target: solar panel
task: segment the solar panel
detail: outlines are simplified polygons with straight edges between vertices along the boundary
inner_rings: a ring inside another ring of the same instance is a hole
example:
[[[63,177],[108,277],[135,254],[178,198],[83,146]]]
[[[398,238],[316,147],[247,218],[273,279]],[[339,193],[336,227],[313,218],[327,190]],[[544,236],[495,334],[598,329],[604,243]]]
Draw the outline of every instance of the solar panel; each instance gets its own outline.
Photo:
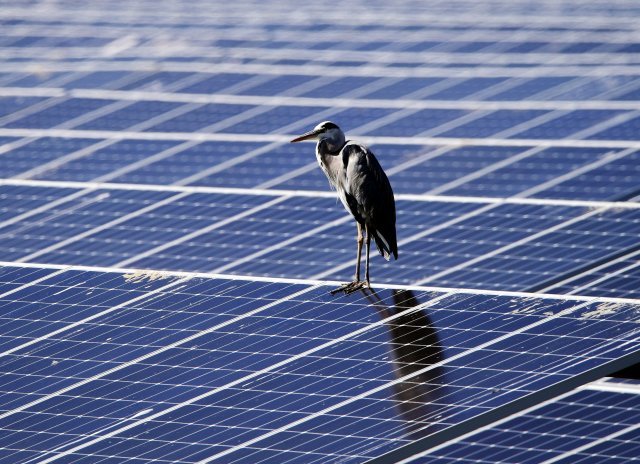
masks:
[[[208,463],[633,462],[638,455],[636,383],[598,379],[640,362],[638,319],[639,152],[638,7],[622,0],[555,3],[443,1],[419,2],[330,1],[301,7],[295,2],[124,2],[84,5],[68,2],[5,2],[0,12],[0,391],[0,462]],[[376,255],[370,267],[374,291],[332,296],[327,291],[351,277],[355,263],[355,229],[317,166],[312,145],[290,145],[288,140],[329,118],[342,125],[349,137],[370,144],[391,180],[396,195],[399,261],[387,263]]]
[[[432,463],[477,462],[542,462],[546,463],[565,462],[583,463],[588,462],[617,463],[634,461],[637,457],[640,445],[636,415],[640,400],[637,382],[633,384],[622,383],[612,379],[607,382],[596,382],[535,407],[495,427],[484,430],[424,455],[403,462],[410,463],[427,462]]]
[[[121,458],[164,456],[165,460],[200,462],[228,456],[234,460],[296,459],[301,462],[318,462],[347,457],[372,458],[409,444],[411,439],[436,441],[501,409],[511,409],[612,368],[625,364],[638,353],[627,349],[638,344],[636,315],[640,305],[616,300],[559,298],[414,290],[380,290],[380,295],[331,297],[324,285],[154,274],[84,271],[61,266],[58,270],[6,266],[4,279],[13,286],[3,297],[7,322],[3,345],[3,390],[9,395],[0,418],[6,431],[3,448],[18,454],[7,454],[5,459],[58,459],[71,456],[76,460],[111,454]]]

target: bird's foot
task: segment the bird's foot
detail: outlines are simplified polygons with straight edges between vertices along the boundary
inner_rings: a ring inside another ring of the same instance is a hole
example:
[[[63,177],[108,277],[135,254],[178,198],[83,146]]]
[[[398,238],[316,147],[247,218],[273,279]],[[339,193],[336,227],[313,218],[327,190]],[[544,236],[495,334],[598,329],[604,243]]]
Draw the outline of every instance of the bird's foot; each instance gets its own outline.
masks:
[[[365,281],[359,281],[357,280],[352,282],[341,285],[340,287],[331,291],[331,295],[335,295],[337,293],[342,292],[346,295],[350,294],[360,289],[369,288],[369,282]]]

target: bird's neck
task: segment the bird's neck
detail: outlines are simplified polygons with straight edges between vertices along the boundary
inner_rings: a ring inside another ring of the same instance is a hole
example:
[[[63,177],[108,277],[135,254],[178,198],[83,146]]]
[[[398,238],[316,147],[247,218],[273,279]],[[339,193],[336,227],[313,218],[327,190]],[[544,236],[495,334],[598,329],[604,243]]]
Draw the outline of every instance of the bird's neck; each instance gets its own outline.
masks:
[[[317,147],[317,151],[320,155],[324,156],[328,155],[333,156],[337,156],[340,152],[346,143],[344,140],[337,144],[333,143],[327,139],[323,139],[318,142]]]

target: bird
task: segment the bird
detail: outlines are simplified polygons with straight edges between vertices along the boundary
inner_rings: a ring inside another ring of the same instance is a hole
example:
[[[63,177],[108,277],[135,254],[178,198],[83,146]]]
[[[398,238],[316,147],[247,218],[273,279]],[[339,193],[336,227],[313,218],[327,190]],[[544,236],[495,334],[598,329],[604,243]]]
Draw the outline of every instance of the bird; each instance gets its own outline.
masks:
[[[372,151],[366,146],[358,142],[347,140],[344,133],[339,126],[329,120],[320,123],[311,130],[289,141],[293,143],[316,139],[316,157],[319,165],[347,211],[352,215],[356,222],[357,230],[357,256],[354,280],[332,291],[331,294],[342,292],[349,294],[364,288],[370,288],[369,259],[371,239],[373,239],[380,254],[388,261],[392,257],[397,260],[398,254],[396,232],[396,215],[394,194],[388,178]],[[361,280],[360,274],[362,247],[366,240],[365,280]]]

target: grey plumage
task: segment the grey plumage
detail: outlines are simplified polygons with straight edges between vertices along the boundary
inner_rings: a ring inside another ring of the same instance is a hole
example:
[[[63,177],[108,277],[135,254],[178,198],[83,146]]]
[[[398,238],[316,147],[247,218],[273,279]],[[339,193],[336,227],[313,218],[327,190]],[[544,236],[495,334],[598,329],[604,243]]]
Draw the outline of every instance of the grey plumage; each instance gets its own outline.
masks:
[[[294,142],[310,139],[317,139],[316,156],[319,164],[346,209],[354,218],[358,226],[358,251],[355,281],[338,289],[347,293],[369,285],[369,254],[370,240],[373,239],[380,254],[389,260],[392,255],[396,260],[398,255],[395,224],[395,204],[393,192],[389,181],[374,154],[365,146],[356,142],[346,140],[343,132],[337,125],[329,121],[325,121],[310,131],[292,140]],[[366,239],[366,281],[360,282],[360,261],[364,230]]]

